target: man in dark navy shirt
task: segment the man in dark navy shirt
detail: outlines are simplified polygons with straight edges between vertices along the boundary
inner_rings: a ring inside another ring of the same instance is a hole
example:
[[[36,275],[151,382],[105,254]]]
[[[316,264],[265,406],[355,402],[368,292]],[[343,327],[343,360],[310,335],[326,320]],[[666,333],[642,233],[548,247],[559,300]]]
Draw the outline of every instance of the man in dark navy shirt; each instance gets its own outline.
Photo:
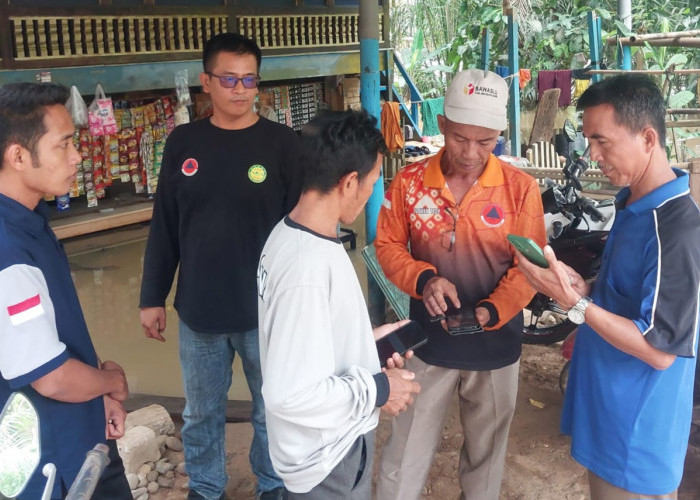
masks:
[[[226,33],[211,38],[203,50],[204,71],[200,76],[203,89],[212,97],[213,117],[177,127],[170,135],[166,143],[146,252],[140,302],[142,323],[147,337],[162,341],[166,323],[164,304],[179,264],[175,305],[179,318],[179,348],[186,400],[183,416],[185,423],[182,431],[191,498],[217,499],[223,495],[227,481],[225,458],[225,408],[235,354],[240,355],[253,402],[252,421],[254,432],[250,455],[251,466],[258,479],[257,492],[262,499],[281,498],[284,492],[283,484],[273,469],[269,456],[264,407],[261,392],[262,380],[258,347],[256,273],[259,256],[267,237],[275,225],[297,202],[301,181],[296,173],[299,139],[293,129],[257,116],[253,106],[258,87],[261,53],[255,42],[238,34]]]
[[[66,256],[48,223],[44,194],[59,195],[67,193],[76,175],[81,156],[73,144],[74,125],[64,104],[68,97],[68,89],[54,84],[14,83],[0,87],[0,314],[0,408],[14,390],[24,393],[36,407],[40,419],[41,464],[52,463],[58,468],[51,498],[63,498],[76,477],[88,451],[98,443],[108,442],[111,461],[96,488],[94,498],[120,500],[132,498],[114,440],[123,435],[126,413],[121,403],[129,395],[123,368],[111,361],[99,362],[89,335],[71,276]],[[39,466],[20,498],[33,500],[41,497],[45,480]]]
[[[550,269],[541,269],[521,258],[518,265],[534,287],[557,301],[574,323],[579,323],[562,416],[561,431],[572,436],[571,453],[574,458],[588,469],[591,500],[610,500],[635,498],[674,499],[682,477],[692,416],[692,393],[698,343],[698,326],[700,286],[700,211],[690,195],[688,173],[670,168],[665,149],[665,111],[663,95],[652,80],[642,75],[623,74],[592,85],[579,99],[578,108],[583,110],[583,133],[590,140],[591,157],[614,186],[626,186],[616,195],[617,214],[605,247],[599,277],[592,287],[570,268],[556,259],[550,246],[545,249]]]

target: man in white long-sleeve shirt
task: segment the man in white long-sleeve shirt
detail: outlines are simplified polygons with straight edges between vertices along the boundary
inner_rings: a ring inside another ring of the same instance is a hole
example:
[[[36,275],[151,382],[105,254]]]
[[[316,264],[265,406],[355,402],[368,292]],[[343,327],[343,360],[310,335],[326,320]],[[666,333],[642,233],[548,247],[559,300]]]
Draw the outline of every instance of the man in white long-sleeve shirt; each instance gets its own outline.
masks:
[[[349,224],[361,213],[380,174],[382,156],[386,149],[375,119],[362,112],[347,111],[325,114],[311,122],[302,133],[304,176],[304,190],[298,205],[274,229],[262,251],[258,273],[260,350],[270,454],[274,468],[283,480],[292,500],[370,499],[374,445],[373,435],[381,408],[394,416],[406,409],[419,389],[411,372],[402,369],[403,360],[397,353],[389,360],[385,371],[381,370],[374,339],[394,329],[399,325],[383,325],[373,333],[363,295],[353,267],[336,232],[338,223]]]

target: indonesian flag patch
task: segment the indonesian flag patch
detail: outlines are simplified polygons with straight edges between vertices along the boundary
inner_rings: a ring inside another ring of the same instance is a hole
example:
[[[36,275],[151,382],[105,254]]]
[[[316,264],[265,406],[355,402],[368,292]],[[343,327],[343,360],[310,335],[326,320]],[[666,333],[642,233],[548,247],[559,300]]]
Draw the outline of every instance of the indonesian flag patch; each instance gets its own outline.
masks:
[[[16,304],[7,307],[8,315],[13,326],[17,326],[44,314],[44,309],[42,305],[40,295],[38,294],[34,296]]]

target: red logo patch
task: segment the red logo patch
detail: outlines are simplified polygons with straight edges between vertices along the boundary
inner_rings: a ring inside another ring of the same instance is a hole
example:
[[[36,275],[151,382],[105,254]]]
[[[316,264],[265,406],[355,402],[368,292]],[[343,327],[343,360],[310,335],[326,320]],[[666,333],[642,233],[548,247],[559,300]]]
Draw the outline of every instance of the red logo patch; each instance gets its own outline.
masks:
[[[473,83],[469,83],[468,85],[467,83],[467,90],[466,94],[468,95],[472,95],[474,93],[475,89],[474,85]]]
[[[181,169],[182,173],[187,176],[192,176],[197,173],[198,169],[198,163],[196,159],[192,158],[187,158],[183,163]]]
[[[484,224],[490,227],[497,227],[503,224],[505,217],[503,208],[499,205],[495,203],[492,203],[485,205],[481,212],[481,219]]]

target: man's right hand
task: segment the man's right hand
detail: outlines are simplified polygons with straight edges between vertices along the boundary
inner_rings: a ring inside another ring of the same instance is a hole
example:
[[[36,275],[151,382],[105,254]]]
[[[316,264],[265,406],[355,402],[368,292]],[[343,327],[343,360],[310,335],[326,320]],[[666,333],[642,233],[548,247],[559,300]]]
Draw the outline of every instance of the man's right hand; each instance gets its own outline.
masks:
[[[389,380],[390,390],[389,399],[380,409],[393,416],[396,416],[407,409],[409,405],[413,403],[413,394],[420,393],[420,386],[417,382],[413,382],[415,374],[407,370],[399,368],[391,368],[384,370]]]
[[[458,309],[462,306],[459,300],[457,290],[454,284],[445,278],[440,276],[435,276],[428,280],[423,290],[423,301],[428,313],[432,316],[444,315],[448,308],[448,305],[445,299],[449,298],[453,306]]]
[[[162,334],[166,327],[166,315],[164,307],[148,307],[140,309],[140,320],[145,333],[146,337],[165,342],[165,339]]]

